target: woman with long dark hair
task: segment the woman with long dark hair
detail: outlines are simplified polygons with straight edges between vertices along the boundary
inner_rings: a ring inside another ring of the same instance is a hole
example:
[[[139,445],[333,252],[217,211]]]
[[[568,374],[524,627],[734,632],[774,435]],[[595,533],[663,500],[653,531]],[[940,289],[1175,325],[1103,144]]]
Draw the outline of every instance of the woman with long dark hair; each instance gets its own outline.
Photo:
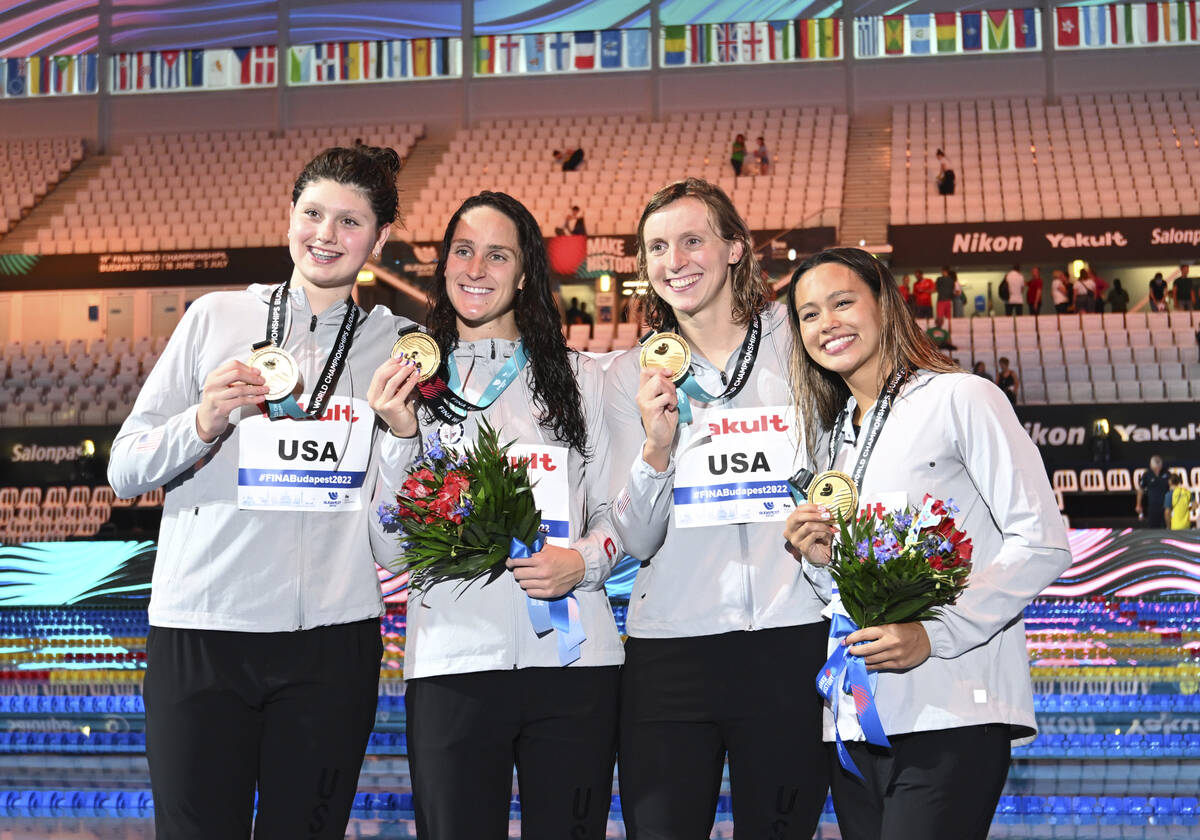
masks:
[[[918,507],[927,493],[958,506],[957,524],[973,542],[973,565],[967,590],[934,620],[861,628],[844,641],[878,678],[875,700],[891,748],[865,744],[850,702],[825,713],[825,741],[834,741],[835,726],[862,778],[841,767],[832,743],[828,745],[833,795],[842,838],[861,840],[984,840],[1007,774],[1011,739],[1028,739],[1036,731],[1022,617],[1022,609],[1070,564],[1066,535],[1041,458],[1000,389],[984,379],[961,371],[937,352],[910,315],[887,268],[864,250],[837,247],[808,257],[794,272],[786,299],[794,340],[791,370],[798,411],[806,418],[808,451],[819,468],[847,472],[858,485],[860,509]],[[790,514],[784,536],[811,564],[828,564],[834,531],[829,509],[802,503]]]
[[[423,407],[388,388],[373,405],[396,435],[385,448],[384,491],[391,495],[404,479],[404,469],[432,433],[449,445],[472,440],[482,417],[499,430],[501,442],[517,441],[510,454],[528,457],[543,522],[561,522],[561,535],[552,530],[546,546],[528,559],[509,559],[510,574],[439,583],[409,597],[405,660],[408,749],[418,834],[427,840],[498,840],[507,836],[513,767],[517,767],[524,837],[604,838],[609,807],[615,747],[618,669],[624,655],[603,584],[619,552],[609,521],[609,438],[603,420],[601,372],[596,364],[567,348],[550,290],[546,250],[538,224],[523,205],[504,193],[483,192],[466,200],[448,222],[436,271],[429,329],[446,361],[447,382],[458,404],[471,406],[459,413],[433,395]],[[572,657],[562,655],[556,631],[538,636],[528,616],[527,598],[553,599],[574,592],[584,640]],[[402,362],[392,361],[380,372],[385,378],[400,370]]]
[[[828,577],[791,556],[779,536],[799,439],[786,378],[791,340],[781,305],[771,303],[745,223],[722,189],[694,178],[664,186],[649,201],[638,225],[638,274],[648,285],[644,317],[656,334],[614,361],[607,374],[607,408],[616,453],[613,466],[628,482],[616,499],[617,523],[627,551],[642,561],[631,595],[621,697],[620,778],[623,813],[629,838],[707,837],[712,826],[727,755],[737,836],[811,839],[825,799],[827,778],[820,732],[821,705],[811,680],[823,660],[827,627],[818,590]]]
[[[288,235],[293,270],[282,283],[203,295],[183,315],[114,441],[107,475],[117,495],[128,498],[159,486],[166,490],[150,606],[145,683],[147,751],[159,839],[251,837],[280,839],[343,838],[377,704],[383,606],[369,530],[382,428],[368,407],[372,378],[406,322],[379,306],[367,314],[350,298],[360,269],[373,251],[377,258],[397,214],[398,155],[390,148],[330,148],[311,160],[294,183]],[[405,394],[416,382],[409,368],[396,374],[395,389]]]

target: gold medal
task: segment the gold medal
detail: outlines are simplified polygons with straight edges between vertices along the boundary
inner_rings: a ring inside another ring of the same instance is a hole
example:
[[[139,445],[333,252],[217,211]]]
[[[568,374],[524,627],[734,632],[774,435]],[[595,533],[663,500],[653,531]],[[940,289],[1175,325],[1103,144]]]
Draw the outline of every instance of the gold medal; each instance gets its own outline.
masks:
[[[658,332],[651,336],[642,346],[639,361],[641,368],[666,368],[670,373],[672,380],[677,383],[685,379],[690,368],[690,347],[684,338],[672,332]]]
[[[807,498],[810,503],[821,505],[848,521],[858,512],[858,492],[852,477],[840,471],[830,470],[818,474],[813,480],[806,493]]]
[[[432,378],[437,372],[441,363],[441,355],[439,346],[433,338],[420,330],[415,330],[401,335],[395,343],[392,349],[391,356],[398,359],[406,359],[415,363],[419,372],[419,381],[423,382]]]
[[[265,399],[272,402],[283,399],[293,393],[299,381],[299,371],[296,362],[289,352],[276,345],[268,345],[253,352],[247,364],[261,373],[269,390]]]

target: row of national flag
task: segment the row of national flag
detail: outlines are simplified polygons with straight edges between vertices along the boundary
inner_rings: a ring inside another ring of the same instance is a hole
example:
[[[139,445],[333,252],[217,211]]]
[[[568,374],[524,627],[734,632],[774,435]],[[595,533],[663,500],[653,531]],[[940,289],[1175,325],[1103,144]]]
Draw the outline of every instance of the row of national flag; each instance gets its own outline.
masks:
[[[99,88],[98,67],[99,59],[96,54],[41,56],[0,59],[0,72],[3,96],[8,98],[98,93]]]
[[[1055,9],[1056,47],[1065,49],[1119,47],[1165,46],[1197,43],[1200,39],[1197,23],[1197,1],[1188,2],[1138,3],[1117,3],[1082,6],[1060,6]]]
[[[915,56],[1036,50],[1041,44],[1041,16],[1037,8],[914,14],[899,14],[855,18],[855,55],[860,58]]]
[[[141,93],[145,92],[233,88],[271,87],[276,85],[277,50],[275,46],[146,51],[119,53],[110,57],[110,86],[113,93]]]
[[[828,18],[711,24],[672,25],[663,27],[661,62],[664,67],[784,62],[802,60],[837,59],[841,57],[841,19]]]
[[[474,39],[474,73],[478,76],[568,72],[598,70],[645,69],[650,67],[650,32],[646,29],[611,30],[537,34],[494,35],[478,36]]]
[[[462,39],[445,37],[369,41],[333,42],[290,46],[288,50],[287,82],[293,85],[310,85],[349,82],[395,81],[407,79],[457,77],[462,75]]]

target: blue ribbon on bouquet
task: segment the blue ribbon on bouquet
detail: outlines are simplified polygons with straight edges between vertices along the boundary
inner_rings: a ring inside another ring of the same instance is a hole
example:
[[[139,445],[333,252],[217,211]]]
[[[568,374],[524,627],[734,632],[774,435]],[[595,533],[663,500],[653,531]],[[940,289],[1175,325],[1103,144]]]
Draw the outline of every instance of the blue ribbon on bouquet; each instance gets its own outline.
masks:
[[[854,655],[842,642],[845,637],[860,629],[852,619],[840,613],[833,613],[829,638],[838,640],[838,645],[818,674],[816,682],[818,692],[830,702],[834,714],[836,746],[841,766],[861,779],[863,778],[846,749],[837,726],[839,692],[852,694],[859,723],[867,742],[877,746],[890,747],[876,708],[874,693],[877,675],[869,673],[862,657]]]
[[[528,613],[535,632],[540,638],[551,631],[557,631],[557,640],[560,665],[566,666],[581,658],[580,646],[586,639],[582,626],[579,607],[576,595],[572,592],[558,598],[547,600],[527,596]],[[518,538],[512,538],[509,553],[511,557],[524,559],[541,550],[546,542],[540,534],[529,547]]]

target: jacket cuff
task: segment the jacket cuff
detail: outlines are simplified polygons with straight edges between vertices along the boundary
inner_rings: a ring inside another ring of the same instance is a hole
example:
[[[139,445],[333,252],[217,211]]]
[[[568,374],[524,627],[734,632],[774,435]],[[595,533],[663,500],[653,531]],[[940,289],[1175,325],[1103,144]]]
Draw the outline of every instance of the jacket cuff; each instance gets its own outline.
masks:
[[[385,486],[394,489],[400,487],[407,477],[408,471],[421,450],[421,440],[419,434],[409,438],[400,438],[385,430],[380,447],[380,474]]]
[[[930,656],[940,658],[951,658],[952,650],[952,640],[948,628],[943,622],[936,620],[927,620],[920,622],[927,635],[930,645]]]

